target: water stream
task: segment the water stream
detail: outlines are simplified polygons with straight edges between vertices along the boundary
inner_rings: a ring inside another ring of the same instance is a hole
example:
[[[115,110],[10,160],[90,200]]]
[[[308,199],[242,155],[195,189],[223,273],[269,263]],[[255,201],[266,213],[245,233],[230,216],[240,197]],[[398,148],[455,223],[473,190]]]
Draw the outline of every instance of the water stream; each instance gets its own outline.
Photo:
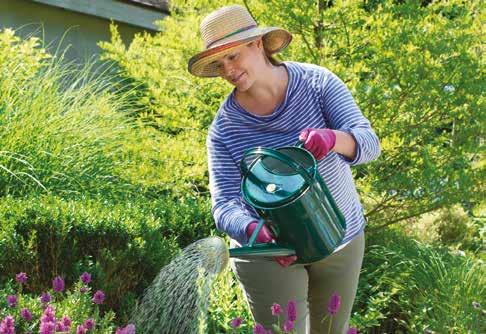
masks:
[[[135,324],[137,333],[150,334],[185,334],[206,333],[206,318],[210,289],[218,274],[226,267],[229,257],[228,250],[224,241],[216,237],[210,237],[195,242],[184,249],[175,259],[165,266],[144,293],[140,303],[136,307],[132,315],[131,322]]]

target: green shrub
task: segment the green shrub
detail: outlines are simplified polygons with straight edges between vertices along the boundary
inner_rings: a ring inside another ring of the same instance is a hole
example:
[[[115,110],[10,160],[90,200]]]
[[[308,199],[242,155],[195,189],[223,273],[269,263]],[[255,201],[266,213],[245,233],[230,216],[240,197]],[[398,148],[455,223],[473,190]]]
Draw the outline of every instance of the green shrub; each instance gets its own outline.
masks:
[[[115,204],[105,201],[85,200],[81,201],[67,200],[51,196],[29,198],[21,200],[8,197],[2,199],[0,208],[0,284],[22,271],[27,272],[32,279],[29,290],[39,292],[55,275],[61,275],[67,278],[67,285],[71,284],[70,277],[78,277],[81,272],[86,271],[92,272],[99,285],[107,294],[108,306],[118,310],[125,303],[130,303],[151,282],[162,266],[168,262],[180,248],[178,242],[186,244],[195,239],[201,231],[201,225],[206,226],[207,212],[200,212],[194,202],[176,203],[160,200],[146,206],[136,203]]]
[[[253,319],[243,292],[236,278],[231,270],[228,266],[220,275],[213,285],[210,300],[208,312],[208,332],[212,334],[221,333],[227,333],[231,331],[230,321],[238,317],[244,319],[242,328],[250,333],[253,327]]]
[[[393,332],[397,330],[405,330],[415,333],[422,333],[427,329],[439,333],[460,333],[481,332],[477,325],[482,313],[473,307],[473,302],[484,303],[486,299],[486,269],[482,263],[469,257],[453,255],[447,250],[418,243],[398,232],[390,231],[373,235],[368,241],[360,282],[353,321],[360,329],[380,329],[380,332]]]
[[[102,59],[116,64],[121,82],[130,82],[136,92],[133,97],[139,107],[136,113],[141,121],[159,132],[144,140],[144,146],[150,149],[154,147],[161,151],[150,155],[138,149],[138,169],[129,172],[133,178],[141,177],[148,185],[165,183],[165,187],[172,192],[193,192],[208,196],[207,186],[208,182],[205,142],[208,127],[220,104],[230,89],[229,85],[221,80],[211,80],[192,77],[187,70],[187,62],[190,57],[203,48],[198,29],[201,13],[228,3],[228,1],[219,2],[213,1],[171,1],[172,14],[158,23],[164,33],[136,35],[129,46],[124,45],[115,25],[111,26],[112,37],[110,42],[99,42],[100,47],[104,50]],[[155,164],[160,168],[149,168]],[[165,172],[155,174],[159,169]]]
[[[484,234],[485,224],[484,220],[472,218],[462,209],[458,207],[451,208],[442,210],[434,222],[437,226],[437,231],[439,238],[439,242],[444,245],[461,250],[467,250],[476,253],[484,252],[485,248],[484,242],[486,242],[480,233]]]

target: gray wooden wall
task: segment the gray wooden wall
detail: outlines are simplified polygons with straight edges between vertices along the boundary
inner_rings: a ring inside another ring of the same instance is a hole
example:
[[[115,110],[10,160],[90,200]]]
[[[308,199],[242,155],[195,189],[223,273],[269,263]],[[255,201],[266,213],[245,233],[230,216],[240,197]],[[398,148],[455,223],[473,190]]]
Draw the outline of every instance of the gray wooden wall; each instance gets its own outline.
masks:
[[[44,38],[50,52],[55,52],[57,48],[64,49],[69,46],[66,56],[66,60],[75,60],[81,63],[101,53],[96,43],[101,40],[110,40],[109,28],[110,20],[36,2],[27,0],[0,0],[0,29],[7,28],[12,28],[17,31],[17,34],[24,37],[32,35]],[[122,38],[127,46],[136,34],[145,32],[154,33],[150,30],[124,23],[116,22]],[[157,14],[162,18],[163,14]],[[81,3],[86,0],[77,1]]]

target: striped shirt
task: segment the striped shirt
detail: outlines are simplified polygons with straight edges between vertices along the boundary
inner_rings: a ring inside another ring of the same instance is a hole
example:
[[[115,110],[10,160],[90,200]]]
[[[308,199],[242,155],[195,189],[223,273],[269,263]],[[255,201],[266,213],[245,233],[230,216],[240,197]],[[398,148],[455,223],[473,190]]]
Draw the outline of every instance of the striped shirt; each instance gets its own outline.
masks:
[[[294,62],[284,62],[289,78],[286,94],[282,103],[269,116],[260,116],[249,113],[240,106],[235,98],[234,91],[223,101],[210,127],[207,139],[208,160],[212,211],[218,230],[222,231],[241,244],[247,242],[246,228],[249,223],[258,219],[257,213],[243,199],[241,193],[241,176],[239,164],[245,150],[259,146],[274,148],[295,145],[301,131],[306,128],[329,128],[351,133],[357,142],[356,157],[352,160],[332,151],[318,163],[318,169],[346,220],[347,228],[342,244],[349,242],[364,229],[365,221],[362,208],[352,176],[350,166],[368,162],[377,158],[380,153],[379,141],[368,120],[364,117],[344,83],[332,72],[319,66]]]

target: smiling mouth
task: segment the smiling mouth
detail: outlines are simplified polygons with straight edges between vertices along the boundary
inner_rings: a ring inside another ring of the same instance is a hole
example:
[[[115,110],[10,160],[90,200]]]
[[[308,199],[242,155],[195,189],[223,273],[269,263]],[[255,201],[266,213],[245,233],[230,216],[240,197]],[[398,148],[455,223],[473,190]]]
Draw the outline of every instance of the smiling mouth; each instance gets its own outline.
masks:
[[[241,73],[240,75],[230,81],[233,81],[231,82],[235,84],[243,75],[245,73]]]

